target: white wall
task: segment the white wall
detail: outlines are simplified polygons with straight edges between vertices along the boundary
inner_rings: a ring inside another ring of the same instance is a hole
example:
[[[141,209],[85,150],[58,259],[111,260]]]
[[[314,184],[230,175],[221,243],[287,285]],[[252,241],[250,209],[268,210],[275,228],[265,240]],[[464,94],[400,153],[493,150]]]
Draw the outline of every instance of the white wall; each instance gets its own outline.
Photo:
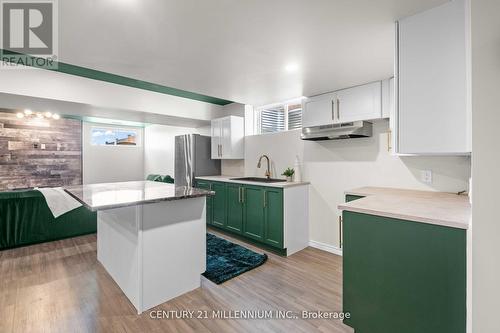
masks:
[[[145,177],[149,174],[157,174],[174,176],[175,136],[178,135],[194,133],[205,135],[210,135],[210,127],[196,128],[177,127],[161,125],[150,125],[145,128],[144,174]]]
[[[363,186],[379,186],[456,192],[467,189],[467,184],[470,173],[470,157],[396,157],[387,152],[387,136],[388,122],[384,120],[374,124],[374,134],[372,138],[332,141],[300,141],[300,130],[245,137],[245,176],[263,176],[265,171],[265,162],[260,170],[256,166],[260,154],[268,154],[272,161],[272,177],[278,177],[286,167],[293,167],[296,154],[302,162],[302,179],[311,182],[310,191],[310,238],[314,241],[337,247],[339,246],[338,215],[337,205],[344,200],[344,191],[350,189]],[[419,181],[420,171],[425,169],[433,170],[433,183],[429,185]]]
[[[472,139],[473,147],[472,170],[473,181],[472,190],[472,217],[473,221],[472,236],[472,324],[474,333],[500,332],[500,322],[498,318],[498,311],[500,307],[500,225],[498,209],[499,201],[500,178],[498,173],[500,164],[500,141],[498,133],[498,126],[500,119],[498,96],[500,89],[500,21],[498,17],[500,10],[500,0],[472,0],[472,7]]]
[[[139,131],[138,146],[93,146],[91,143],[91,128],[94,126],[110,128],[115,127],[109,125],[83,122],[83,180],[84,184],[125,181],[144,180],[144,146],[142,141],[143,133],[143,128],[135,128]],[[118,126],[122,128],[125,126]]]

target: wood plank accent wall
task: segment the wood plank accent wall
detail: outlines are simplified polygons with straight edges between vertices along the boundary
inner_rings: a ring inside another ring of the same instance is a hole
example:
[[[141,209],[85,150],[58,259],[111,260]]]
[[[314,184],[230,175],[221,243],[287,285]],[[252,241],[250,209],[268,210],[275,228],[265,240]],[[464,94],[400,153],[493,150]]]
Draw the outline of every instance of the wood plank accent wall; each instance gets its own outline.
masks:
[[[58,120],[36,119],[18,119],[15,113],[0,109],[0,190],[35,187],[54,187],[68,185],[77,185],[82,183],[82,121],[62,118]]]

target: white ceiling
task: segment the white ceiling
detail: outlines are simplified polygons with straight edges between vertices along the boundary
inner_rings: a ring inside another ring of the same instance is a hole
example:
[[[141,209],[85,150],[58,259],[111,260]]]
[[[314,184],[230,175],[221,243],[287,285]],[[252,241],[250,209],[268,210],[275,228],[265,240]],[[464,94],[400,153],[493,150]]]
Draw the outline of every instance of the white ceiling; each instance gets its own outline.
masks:
[[[393,73],[394,20],[438,5],[447,1],[445,0],[217,0],[59,0],[59,59],[65,62],[247,104],[260,105],[305,95],[312,95],[388,77]],[[288,63],[298,63],[298,71],[291,73],[284,70]]]

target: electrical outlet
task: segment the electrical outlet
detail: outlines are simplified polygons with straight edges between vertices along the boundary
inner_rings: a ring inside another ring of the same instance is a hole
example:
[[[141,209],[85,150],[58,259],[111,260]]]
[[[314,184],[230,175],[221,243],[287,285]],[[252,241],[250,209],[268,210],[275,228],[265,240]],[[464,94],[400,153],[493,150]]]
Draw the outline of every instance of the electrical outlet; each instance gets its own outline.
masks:
[[[46,145],[42,143],[41,145],[41,149],[44,150],[46,149]]]
[[[420,177],[422,182],[430,184],[432,183],[432,170],[423,170],[421,171],[421,175]]]

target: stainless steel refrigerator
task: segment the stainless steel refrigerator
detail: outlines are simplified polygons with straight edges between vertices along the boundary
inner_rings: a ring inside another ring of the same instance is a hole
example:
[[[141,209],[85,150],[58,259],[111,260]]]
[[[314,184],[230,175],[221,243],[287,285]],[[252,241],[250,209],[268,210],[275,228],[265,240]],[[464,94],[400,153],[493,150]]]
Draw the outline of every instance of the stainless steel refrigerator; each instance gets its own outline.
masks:
[[[221,175],[221,161],[217,160],[211,159],[211,137],[197,134],[188,134],[186,135],[180,135],[175,137],[175,155],[174,176],[175,185],[180,186],[193,186],[195,177],[200,176],[204,176]]]

